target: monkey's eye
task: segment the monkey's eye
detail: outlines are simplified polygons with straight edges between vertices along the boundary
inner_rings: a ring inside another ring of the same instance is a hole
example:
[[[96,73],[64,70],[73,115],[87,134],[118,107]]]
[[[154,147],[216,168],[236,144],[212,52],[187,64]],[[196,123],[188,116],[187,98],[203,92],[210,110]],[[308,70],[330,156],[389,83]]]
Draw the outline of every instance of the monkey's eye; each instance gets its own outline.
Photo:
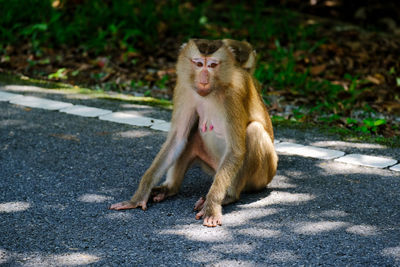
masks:
[[[215,68],[218,64],[216,63],[212,63],[208,66],[211,68]]]
[[[203,59],[199,58],[193,58],[192,61],[192,63],[196,65],[196,66],[200,68],[201,67],[203,67]]]

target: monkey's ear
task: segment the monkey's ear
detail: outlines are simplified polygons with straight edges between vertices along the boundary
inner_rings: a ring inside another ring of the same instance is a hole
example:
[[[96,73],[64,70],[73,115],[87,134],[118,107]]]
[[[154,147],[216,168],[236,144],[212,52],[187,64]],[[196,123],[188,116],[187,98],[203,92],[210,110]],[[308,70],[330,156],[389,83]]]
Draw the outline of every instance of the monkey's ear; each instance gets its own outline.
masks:
[[[183,43],[180,47],[180,51],[184,49],[186,47],[187,43]]]

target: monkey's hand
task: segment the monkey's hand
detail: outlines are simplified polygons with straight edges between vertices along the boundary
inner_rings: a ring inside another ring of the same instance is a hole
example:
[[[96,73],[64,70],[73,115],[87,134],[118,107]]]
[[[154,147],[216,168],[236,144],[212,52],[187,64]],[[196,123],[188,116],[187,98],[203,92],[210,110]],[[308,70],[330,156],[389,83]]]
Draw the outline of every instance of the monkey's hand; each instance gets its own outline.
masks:
[[[198,220],[202,218],[204,219],[203,221],[203,225],[209,227],[215,227],[218,225],[222,225],[222,206],[217,204],[208,203],[208,201],[206,200],[203,207],[200,212],[199,211],[196,215],[196,219]]]
[[[140,206],[143,209],[141,210],[145,210],[147,209],[147,205],[148,197],[138,198],[141,200],[135,200],[138,199],[135,194],[135,196],[129,201],[125,201],[117,203],[114,204],[109,207],[110,210],[119,210],[134,209]]]

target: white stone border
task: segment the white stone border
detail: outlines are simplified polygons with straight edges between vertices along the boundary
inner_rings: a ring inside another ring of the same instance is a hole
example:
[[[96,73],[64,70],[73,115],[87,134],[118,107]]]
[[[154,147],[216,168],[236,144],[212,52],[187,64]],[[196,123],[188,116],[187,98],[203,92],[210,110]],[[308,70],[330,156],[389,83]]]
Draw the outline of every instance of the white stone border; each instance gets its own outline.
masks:
[[[70,103],[51,100],[30,96],[5,92],[0,90],[0,101],[7,102],[23,106],[57,111],[80,116],[97,118],[102,120],[142,127],[147,127],[159,131],[168,132],[170,128],[170,122],[149,117],[141,116],[123,112],[113,112],[108,110],[79,105],[74,105]],[[387,168],[396,172],[400,172],[400,165],[397,160],[389,158],[357,154],[346,154],[342,151],[329,149],[313,146],[309,146],[287,142],[281,142],[276,139],[274,143],[277,152],[285,154],[307,157],[324,160],[333,160],[337,162],[382,169]]]

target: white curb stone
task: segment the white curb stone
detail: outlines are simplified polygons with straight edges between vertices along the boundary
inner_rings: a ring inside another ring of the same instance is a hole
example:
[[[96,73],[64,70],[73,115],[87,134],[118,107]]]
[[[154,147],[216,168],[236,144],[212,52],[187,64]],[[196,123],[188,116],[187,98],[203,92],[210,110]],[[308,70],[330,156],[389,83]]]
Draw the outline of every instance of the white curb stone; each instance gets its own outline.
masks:
[[[372,156],[357,154],[349,154],[345,156],[334,160],[338,162],[351,164],[364,166],[378,168],[387,168],[385,167],[391,166],[397,163],[397,160],[387,158]]]
[[[154,124],[164,122],[163,120],[159,120],[147,117],[142,117],[132,114],[121,112],[116,112],[102,116],[99,117],[100,120],[104,120],[119,123],[133,125],[133,126],[148,127],[152,126]]]
[[[65,113],[87,117],[98,117],[102,120],[143,127],[151,127],[151,129],[167,132],[170,131],[171,123],[166,121],[123,112],[113,112],[108,110],[80,105],[74,105],[70,103],[50,100],[32,96],[28,96],[0,91],[0,101],[9,101],[10,103],[34,108],[38,108],[50,110],[58,110]],[[326,160],[333,159],[337,162],[345,163],[378,168],[383,168],[390,167],[389,169],[393,171],[400,172],[400,164],[394,165],[399,162],[393,159],[380,157],[357,154],[350,154],[346,155],[341,151],[328,149],[312,146],[308,146],[287,142],[282,142],[275,139],[274,144],[277,152]]]
[[[398,165],[395,165],[391,167],[390,166],[390,170],[398,172],[400,172],[400,164],[396,164]]]
[[[21,96],[23,97],[18,97],[11,99],[10,103],[34,108],[39,108],[49,110],[58,110],[66,108],[72,106],[72,104],[71,103],[56,101],[41,98],[30,96]]]
[[[329,160],[341,157],[346,154],[345,153],[341,151],[328,149],[318,147],[310,146],[305,146],[304,148],[300,148],[300,149],[296,151],[299,155],[306,157],[308,157],[320,159]]]
[[[153,124],[150,128],[156,130],[167,132],[169,132],[171,125],[171,123],[169,122],[164,121],[164,122],[157,123]]]
[[[60,112],[61,112],[74,115],[86,117],[97,117],[106,115],[112,113],[112,111],[110,110],[103,109],[91,107],[80,105],[76,105],[60,110]]]
[[[24,95],[10,93],[6,92],[0,91],[0,101],[9,101],[13,99],[18,97],[22,97]]]
[[[293,154],[293,152],[305,146],[299,144],[287,142],[281,142],[277,144],[276,145],[275,147],[277,152],[292,154]]]
[[[345,153],[341,151],[322,148],[318,147],[310,146],[306,146],[298,144],[286,142],[280,142],[282,143],[278,143],[275,147],[277,152],[286,153],[301,156],[327,160],[334,159],[343,156]]]

